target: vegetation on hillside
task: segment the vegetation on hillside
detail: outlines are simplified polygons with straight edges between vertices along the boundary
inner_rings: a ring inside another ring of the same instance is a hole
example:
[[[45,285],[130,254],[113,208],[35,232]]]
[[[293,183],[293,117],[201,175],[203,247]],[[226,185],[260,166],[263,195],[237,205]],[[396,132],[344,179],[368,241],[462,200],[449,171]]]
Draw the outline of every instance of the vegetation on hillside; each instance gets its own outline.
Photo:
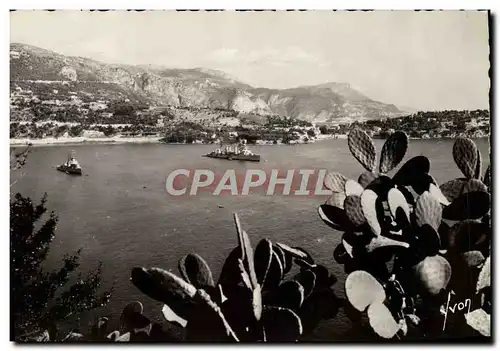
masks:
[[[490,114],[488,110],[458,111],[438,111],[420,112],[407,116],[389,119],[373,120],[342,125],[332,127],[324,126],[322,133],[347,134],[349,130],[356,128],[366,131],[374,137],[385,139],[397,130],[404,132],[411,138],[450,138],[454,139],[460,136],[474,138],[490,136]]]
[[[163,105],[235,109],[241,112],[278,114],[303,120],[324,120],[332,122],[347,116],[355,118],[374,118],[393,117],[403,114],[396,106],[372,100],[343,83],[332,83],[281,90],[261,88],[256,89],[248,85],[233,79],[222,72],[200,68],[190,69],[170,69],[158,67],[108,64],[84,58],[64,56],[50,51],[23,44],[11,44],[10,63],[11,92],[18,86],[25,90],[36,91],[42,86],[59,91],[50,98],[63,100],[60,96],[65,89],[57,85],[72,86],[71,91],[83,100],[93,96],[96,100],[121,100],[140,101],[149,105]],[[42,100],[46,98],[38,96]]]

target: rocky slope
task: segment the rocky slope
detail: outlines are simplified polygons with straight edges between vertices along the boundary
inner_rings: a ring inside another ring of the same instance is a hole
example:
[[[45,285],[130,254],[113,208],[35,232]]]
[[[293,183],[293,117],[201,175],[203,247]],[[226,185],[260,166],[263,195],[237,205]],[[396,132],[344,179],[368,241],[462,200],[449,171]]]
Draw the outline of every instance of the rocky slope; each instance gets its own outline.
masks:
[[[280,90],[276,89],[254,88],[220,71],[203,68],[183,69],[173,69],[148,65],[144,66],[136,66],[116,64],[108,64],[81,57],[70,57],[36,47],[23,44],[10,44],[10,74],[11,82],[23,81],[24,84],[41,84],[48,81],[62,81],[83,82],[88,87],[106,84],[109,90],[109,99],[115,99],[114,92],[118,92],[115,97],[121,99],[128,93],[134,100],[138,99],[152,105],[164,105],[219,108],[230,108],[240,112],[257,113],[261,115],[278,114],[310,121],[328,123],[348,119],[374,119],[398,116],[403,113],[396,106],[372,100],[344,83],[331,83]]]

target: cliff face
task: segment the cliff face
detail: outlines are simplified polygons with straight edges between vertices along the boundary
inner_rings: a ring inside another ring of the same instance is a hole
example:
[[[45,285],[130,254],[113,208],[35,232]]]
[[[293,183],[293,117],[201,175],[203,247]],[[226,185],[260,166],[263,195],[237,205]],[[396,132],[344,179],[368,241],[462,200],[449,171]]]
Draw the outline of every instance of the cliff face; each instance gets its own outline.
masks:
[[[342,119],[376,119],[386,117],[395,117],[403,114],[396,106],[379,102],[372,100],[359,92],[353,89],[346,83],[328,83],[315,86],[308,86],[291,89],[278,90],[264,89],[259,89],[255,91],[269,106],[273,112],[305,120],[319,122],[331,122]]]
[[[220,71],[203,68],[183,69],[170,69],[152,66],[137,66],[108,64],[80,57],[70,57],[32,46],[21,44],[11,44],[10,55],[11,81],[63,81],[84,82],[88,85],[105,83],[119,91],[122,99],[124,91],[150,104],[218,108],[231,108],[242,113],[277,114],[315,122],[332,122],[342,119],[366,119],[399,116],[402,112],[393,105],[386,104],[372,100],[344,83],[329,83],[320,85],[278,90],[279,89],[254,88]]]

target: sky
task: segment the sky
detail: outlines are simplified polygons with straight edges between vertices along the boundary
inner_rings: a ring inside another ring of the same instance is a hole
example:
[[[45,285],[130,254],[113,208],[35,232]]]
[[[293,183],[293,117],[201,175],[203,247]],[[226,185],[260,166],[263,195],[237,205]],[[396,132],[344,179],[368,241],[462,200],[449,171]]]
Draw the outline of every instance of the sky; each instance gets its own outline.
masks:
[[[221,70],[254,87],[285,88],[329,82],[345,82],[373,99],[403,107],[425,110],[466,109],[489,108],[489,71],[488,17],[486,12],[466,11],[370,11],[241,12],[111,11],[106,12],[72,11],[11,11],[11,42],[34,45],[66,55],[87,57],[109,63],[160,65],[173,68],[203,67]]]

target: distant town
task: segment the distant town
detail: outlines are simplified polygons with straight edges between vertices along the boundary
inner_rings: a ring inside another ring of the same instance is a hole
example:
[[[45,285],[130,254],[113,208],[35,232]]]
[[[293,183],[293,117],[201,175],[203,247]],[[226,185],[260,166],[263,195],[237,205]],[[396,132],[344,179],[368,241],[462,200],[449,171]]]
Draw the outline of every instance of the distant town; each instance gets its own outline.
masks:
[[[168,143],[218,143],[244,139],[250,144],[281,144],[308,143],[324,138],[342,138],[354,127],[362,128],[375,138],[385,138],[396,130],[404,131],[411,138],[419,139],[468,137],[473,138],[484,138],[490,136],[490,115],[488,110],[421,112],[413,113],[406,116],[363,121],[344,118],[341,122],[322,125],[293,118],[276,115],[263,115],[239,112],[232,109],[170,106],[149,106],[138,100],[124,99],[111,101],[84,91],[71,91],[72,85],[59,81],[52,84],[46,81],[40,84],[29,84],[13,81],[11,85],[10,108],[10,133],[11,143],[33,140],[93,140],[114,139],[112,140],[147,138]],[[104,82],[102,89],[107,89]]]

